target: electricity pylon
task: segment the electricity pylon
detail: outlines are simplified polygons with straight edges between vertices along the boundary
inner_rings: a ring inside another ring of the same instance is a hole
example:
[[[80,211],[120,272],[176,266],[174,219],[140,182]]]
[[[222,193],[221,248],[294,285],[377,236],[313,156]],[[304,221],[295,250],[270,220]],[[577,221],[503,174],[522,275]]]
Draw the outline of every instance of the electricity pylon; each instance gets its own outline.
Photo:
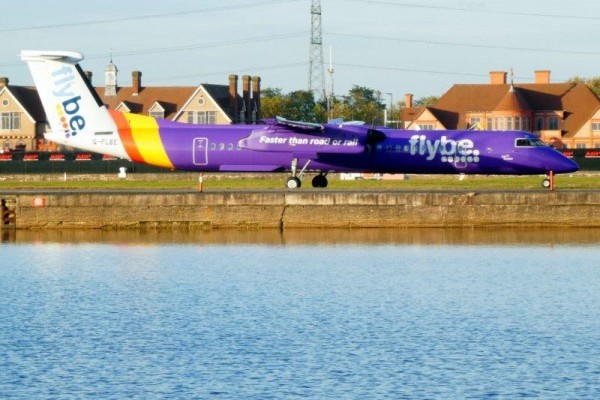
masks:
[[[308,90],[313,92],[316,98],[326,99],[324,72],[323,58],[322,37],[321,6],[321,0],[312,0],[311,7],[311,37],[310,46],[309,69],[309,81]]]

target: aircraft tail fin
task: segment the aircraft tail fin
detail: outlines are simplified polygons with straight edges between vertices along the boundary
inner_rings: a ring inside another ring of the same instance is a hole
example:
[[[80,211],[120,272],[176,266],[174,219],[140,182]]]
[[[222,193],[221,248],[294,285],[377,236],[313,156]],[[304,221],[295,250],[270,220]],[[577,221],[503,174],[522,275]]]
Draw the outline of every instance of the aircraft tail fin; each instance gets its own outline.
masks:
[[[83,60],[83,55],[77,52],[59,51],[22,51],[20,55],[22,60],[27,62],[36,86],[50,126],[51,131],[46,133],[47,139],[60,144],[90,151],[114,155],[119,157],[126,156],[114,143],[119,142],[108,140],[112,137],[118,139],[118,131],[115,123],[104,105],[77,62]],[[100,142],[97,137],[103,138]]]

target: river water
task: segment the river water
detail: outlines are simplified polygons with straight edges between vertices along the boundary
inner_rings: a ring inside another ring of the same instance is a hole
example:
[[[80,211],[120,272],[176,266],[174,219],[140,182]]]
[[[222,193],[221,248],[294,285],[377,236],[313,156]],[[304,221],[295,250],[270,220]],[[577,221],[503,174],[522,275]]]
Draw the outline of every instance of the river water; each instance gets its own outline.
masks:
[[[600,230],[418,230],[340,230],[176,232],[2,231],[0,246],[0,399],[69,398],[151,398],[282,399],[286,398],[361,399],[507,398],[600,399]]]

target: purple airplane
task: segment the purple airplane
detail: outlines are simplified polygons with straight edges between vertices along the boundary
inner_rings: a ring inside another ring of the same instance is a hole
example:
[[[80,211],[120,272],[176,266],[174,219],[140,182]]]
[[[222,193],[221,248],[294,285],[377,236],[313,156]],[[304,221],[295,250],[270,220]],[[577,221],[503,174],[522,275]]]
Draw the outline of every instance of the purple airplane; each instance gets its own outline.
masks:
[[[328,185],[327,174],[331,172],[372,172],[379,173],[547,175],[543,186],[552,188],[554,174],[578,171],[577,164],[543,143],[533,134],[520,131],[420,131],[389,129],[356,122],[320,124],[291,121],[281,118],[270,120],[261,125],[192,125],[110,110],[102,103],[78,64],[84,57],[79,53],[60,51],[22,51],[21,57],[29,66],[43,104],[51,129],[46,135],[47,139],[63,145],[171,169],[201,171],[246,172],[270,172],[291,171],[285,187],[292,189],[300,187],[303,175],[308,171],[318,173],[312,180],[312,186],[323,188]]]

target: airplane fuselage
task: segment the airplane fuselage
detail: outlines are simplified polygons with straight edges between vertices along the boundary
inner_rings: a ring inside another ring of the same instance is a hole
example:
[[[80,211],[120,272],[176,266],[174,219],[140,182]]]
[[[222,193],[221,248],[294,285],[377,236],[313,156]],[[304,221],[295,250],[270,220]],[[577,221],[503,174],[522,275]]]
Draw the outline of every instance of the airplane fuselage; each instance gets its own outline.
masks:
[[[255,172],[292,171],[285,185],[290,189],[300,187],[303,171],[316,171],[320,173],[312,181],[314,187],[327,187],[326,173],[332,172],[416,173],[423,174],[549,174],[577,171],[578,165],[543,143],[533,134],[519,131],[426,131],[397,130],[357,123],[317,124],[275,118],[259,125],[193,125],[107,109],[92,87],[78,63],[83,57],[80,53],[59,51],[23,51],[20,57],[28,63],[51,128],[46,135],[47,139],[63,145],[171,169],[200,171]]]
[[[552,148],[541,145],[534,135],[526,132],[509,131],[419,131],[376,128],[382,139],[369,141],[369,133],[374,130],[364,125],[324,125],[323,132],[297,132],[278,128],[274,125],[188,125],[159,119],[153,134],[138,131],[135,140],[128,141],[120,136],[130,158],[135,161],[183,170],[245,172],[290,171],[294,158],[301,167],[309,161],[308,170],[316,170],[324,172],[363,172],[451,174],[461,173],[474,174],[543,174],[552,171],[557,173],[575,170],[576,165]],[[139,150],[148,148],[161,149],[152,153]],[[100,136],[94,144],[102,144]],[[126,130],[123,126],[119,126],[119,132]],[[167,158],[172,165],[164,165]],[[161,143],[150,143],[159,139]]]

